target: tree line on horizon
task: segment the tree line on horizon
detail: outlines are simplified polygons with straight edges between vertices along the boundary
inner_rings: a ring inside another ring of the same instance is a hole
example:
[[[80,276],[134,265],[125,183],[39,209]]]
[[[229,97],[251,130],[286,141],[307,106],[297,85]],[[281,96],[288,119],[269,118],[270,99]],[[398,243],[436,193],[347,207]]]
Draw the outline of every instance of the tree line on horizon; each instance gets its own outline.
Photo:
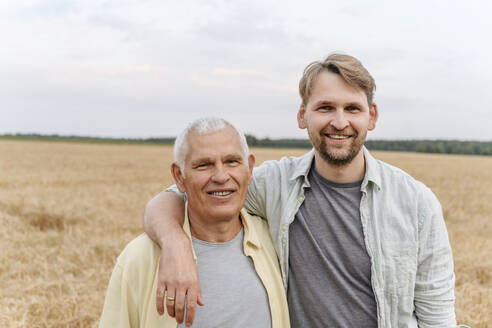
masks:
[[[492,155],[492,141],[471,141],[449,140],[366,140],[365,145],[369,150],[394,151],[427,153],[450,154],[487,155]],[[141,143],[150,144],[173,144],[176,137],[152,138],[112,138],[81,136],[65,136],[54,134],[49,135],[35,134],[5,134],[0,136],[2,139],[25,140],[71,141],[79,142],[100,143],[124,143],[137,144]],[[292,148],[304,148],[309,149],[313,147],[308,139],[283,138],[283,139],[258,138],[250,134],[245,134],[249,147]]]

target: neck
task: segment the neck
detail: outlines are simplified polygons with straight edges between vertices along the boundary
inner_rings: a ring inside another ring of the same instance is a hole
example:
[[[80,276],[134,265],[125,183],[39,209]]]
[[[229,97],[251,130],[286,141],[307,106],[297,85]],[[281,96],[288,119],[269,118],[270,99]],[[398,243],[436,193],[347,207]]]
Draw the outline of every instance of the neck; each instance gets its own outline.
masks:
[[[365,160],[362,148],[357,155],[350,163],[341,166],[326,162],[316,151],[315,154],[315,163],[317,172],[323,177],[331,181],[338,183],[345,183],[358,181],[363,179],[365,174]]]
[[[230,241],[239,233],[242,227],[240,219],[239,213],[233,217],[227,218],[208,218],[193,212],[189,207],[188,217],[190,225],[190,230],[193,237],[208,242],[217,243]]]

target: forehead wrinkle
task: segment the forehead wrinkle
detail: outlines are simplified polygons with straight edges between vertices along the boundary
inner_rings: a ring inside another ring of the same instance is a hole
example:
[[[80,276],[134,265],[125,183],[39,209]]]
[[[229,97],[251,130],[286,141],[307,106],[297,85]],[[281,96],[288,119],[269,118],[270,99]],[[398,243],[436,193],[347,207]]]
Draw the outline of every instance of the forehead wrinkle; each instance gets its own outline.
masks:
[[[207,156],[207,154],[201,153],[202,149],[201,145],[205,145],[204,137],[211,135],[219,135],[224,138],[229,138],[229,144],[234,144],[234,148],[233,153],[222,155],[221,158],[225,158],[229,156],[228,158],[239,159],[247,164],[247,159],[248,153],[243,148],[241,141],[241,135],[235,128],[226,124],[224,128],[217,131],[201,133],[200,131],[192,130],[188,133],[186,139],[188,150],[184,159],[183,164],[186,166],[188,162],[190,166],[202,161],[215,161],[214,157]],[[228,135],[231,132],[233,136]],[[194,155],[200,156],[198,158]]]
[[[329,71],[321,71],[316,77],[313,81],[312,89],[310,93],[309,99],[317,95],[323,97],[326,92],[331,93],[330,97],[336,97],[336,98],[348,96],[353,96],[355,94],[361,95],[366,102],[368,100],[367,96],[362,88],[355,85],[350,84],[342,78],[339,74]],[[345,89],[333,94],[334,88],[338,88]],[[340,96],[339,92],[343,92]]]
[[[243,160],[243,157],[240,150],[236,153],[232,153],[226,154],[222,156],[221,157],[222,160],[234,159],[237,160]],[[201,156],[203,157],[196,158],[191,160],[191,165],[193,165],[204,162],[213,162],[216,160],[215,159],[209,156]]]

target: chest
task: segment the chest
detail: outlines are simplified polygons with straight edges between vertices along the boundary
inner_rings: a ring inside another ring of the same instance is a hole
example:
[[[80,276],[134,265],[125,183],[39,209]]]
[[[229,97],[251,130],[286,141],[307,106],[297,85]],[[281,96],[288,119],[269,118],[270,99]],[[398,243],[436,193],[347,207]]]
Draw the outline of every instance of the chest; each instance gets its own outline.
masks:
[[[271,327],[271,320],[267,294],[262,282],[255,270],[253,260],[249,257],[244,255],[241,238],[238,243],[226,245],[200,245],[194,244],[197,260],[198,271],[203,298],[206,306],[197,308],[195,323],[198,327],[243,327],[247,326],[264,327]]]

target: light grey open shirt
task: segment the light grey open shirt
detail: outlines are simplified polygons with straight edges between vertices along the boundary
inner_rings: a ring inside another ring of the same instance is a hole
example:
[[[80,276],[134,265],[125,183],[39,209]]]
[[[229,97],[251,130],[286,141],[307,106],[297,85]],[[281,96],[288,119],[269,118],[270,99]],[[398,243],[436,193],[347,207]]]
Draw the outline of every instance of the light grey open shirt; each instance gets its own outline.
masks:
[[[361,187],[362,196],[360,206],[360,212],[366,248],[371,260],[371,281],[377,304],[378,328],[400,327],[456,327],[454,307],[454,278],[452,254],[440,204],[430,189],[401,170],[381,161],[374,159],[364,146],[366,170]],[[284,286],[287,290],[289,249],[289,227],[304,199],[304,188],[309,188],[308,174],[314,158],[314,150],[301,157],[283,158],[279,161],[268,161],[254,169],[253,180],[249,187],[245,208],[252,213],[268,219],[271,234],[280,261]],[[325,297],[330,297],[329,289]]]

